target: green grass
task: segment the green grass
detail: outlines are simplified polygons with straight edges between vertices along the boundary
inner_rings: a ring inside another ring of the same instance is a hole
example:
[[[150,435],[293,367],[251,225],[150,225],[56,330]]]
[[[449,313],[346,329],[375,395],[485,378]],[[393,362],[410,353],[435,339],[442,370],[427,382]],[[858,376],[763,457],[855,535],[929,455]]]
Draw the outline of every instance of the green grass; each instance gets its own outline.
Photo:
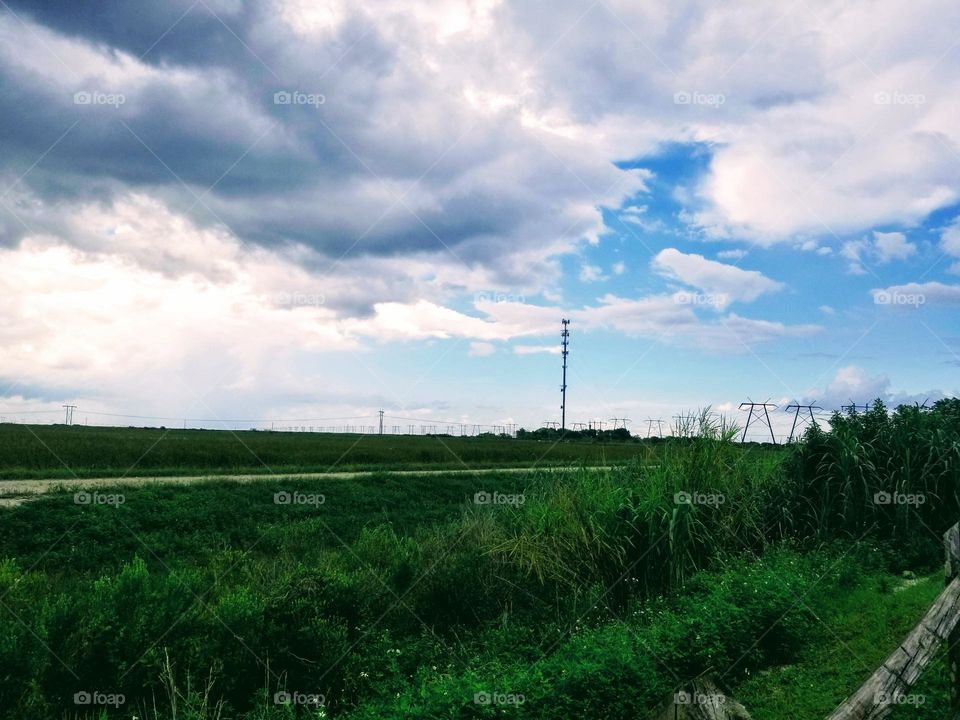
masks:
[[[228,473],[251,473],[274,474],[362,469],[457,469],[585,464],[598,465],[624,461],[638,456],[647,458],[654,457],[654,445],[640,442],[556,442],[495,437],[407,436],[131,428],[93,428],[78,426],[0,424],[0,479],[115,477],[125,475],[158,475],[181,476]]]
[[[735,697],[757,718],[768,720],[789,720],[826,717],[848,696],[854,692],[899,645],[920,619],[943,588],[943,575],[941,571],[913,582],[895,576],[870,574],[849,592],[836,595],[829,604],[818,613],[820,622],[814,623],[815,636],[794,664],[768,669],[734,688]],[[938,670],[934,666],[910,694],[924,694],[925,704],[919,708],[902,708],[900,717],[921,718],[942,718],[947,696],[935,683]]]
[[[403,536],[422,528],[457,520],[477,492],[494,489],[506,493],[520,492],[538,476],[533,472],[507,474],[494,479],[484,475],[416,476],[371,475],[347,480],[270,478],[247,483],[213,481],[196,486],[152,485],[137,487],[98,488],[99,494],[123,494],[123,505],[76,505],[73,493],[53,495],[0,511],[0,557],[16,558],[22,566],[72,574],[116,568],[137,553],[151,564],[204,564],[213,552],[226,549],[249,552],[263,558],[296,557],[305,562],[328,549],[356,541],[363,527],[388,526]],[[295,491],[325,496],[322,505],[276,505],[274,493]]]
[[[689,439],[658,443],[543,443],[496,438],[356,438],[361,457],[392,467],[445,467],[444,443],[459,442],[475,463],[530,462],[532,449],[558,448],[565,464],[594,464],[616,450],[629,459],[610,470],[405,476],[382,473],[352,479],[264,480],[117,488],[125,501],[120,506],[77,505],[68,493],[0,510],[0,719],[92,718],[72,705],[72,693],[83,688],[124,692],[134,705],[126,709],[149,720],[171,720],[170,696],[178,698],[178,720],[291,720],[295,716],[267,701],[279,689],[324,693],[328,718],[477,718],[642,717],[677,685],[709,669],[720,673],[759,720],[769,717],[790,692],[796,717],[824,715],[856,688],[916,622],[940,587],[935,578],[889,592],[890,572],[930,570],[942,562],[939,534],[960,517],[960,413],[954,400],[927,410],[876,411],[839,421],[836,433],[813,433],[792,449],[746,448],[730,443],[730,429],[693,417]],[[160,431],[58,429],[49,436],[84,474],[101,475],[144,453]],[[180,445],[156,444],[158,469],[183,457],[181,468],[237,471],[243,448],[230,433],[181,432]],[[303,470],[311,459],[344,452],[346,437],[249,433],[280,466]],[[21,436],[6,435],[7,472],[21,465],[46,474],[45,447]],[[477,705],[473,692],[523,693],[529,702],[512,708]],[[930,502],[906,508],[873,502],[880,492],[923,493]],[[276,505],[274,492],[324,494],[323,505]],[[945,680],[941,663],[922,679],[931,698],[942,698]],[[472,497],[481,490],[516,497],[504,504],[476,504]],[[33,449],[21,458],[17,441]]]

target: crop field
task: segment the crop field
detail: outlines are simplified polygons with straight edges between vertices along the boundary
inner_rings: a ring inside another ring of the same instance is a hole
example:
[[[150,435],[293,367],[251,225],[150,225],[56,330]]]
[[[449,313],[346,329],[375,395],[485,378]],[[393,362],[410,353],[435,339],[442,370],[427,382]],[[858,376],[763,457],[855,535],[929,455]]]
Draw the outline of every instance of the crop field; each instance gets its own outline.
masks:
[[[348,470],[440,468],[457,469],[565,465],[602,465],[654,454],[653,444],[637,442],[605,442],[585,440],[559,443],[554,440],[518,440],[490,435],[477,437],[340,434],[251,431],[227,431],[0,424],[0,479],[98,477],[114,477],[145,474],[171,476],[244,473],[268,475]]]
[[[141,720],[242,720],[444,718],[645,718],[674,703],[678,688],[707,672],[760,720],[825,717],[895,649],[943,587],[942,533],[960,519],[960,400],[945,400],[928,409],[907,407],[834,417],[830,432],[814,430],[788,449],[740,445],[705,416],[694,436],[681,442],[561,443],[496,438],[299,436],[189,431],[4,427],[0,432],[0,468],[8,480],[57,477],[55,453],[71,477],[119,477],[129,470],[174,476],[255,470],[248,448],[274,472],[242,483],[216,478],[197,484],[110,485],[51,492],[0,512],[0,719],[11,720],[137,718]],[[913,692],[923,700],[895,708],[893,718],[942,718],[949,694],[945,660],[939,655]],[[352,478],[292,475],[333,466],[370,469]],[[452,472],[523,466],[519,472]]]

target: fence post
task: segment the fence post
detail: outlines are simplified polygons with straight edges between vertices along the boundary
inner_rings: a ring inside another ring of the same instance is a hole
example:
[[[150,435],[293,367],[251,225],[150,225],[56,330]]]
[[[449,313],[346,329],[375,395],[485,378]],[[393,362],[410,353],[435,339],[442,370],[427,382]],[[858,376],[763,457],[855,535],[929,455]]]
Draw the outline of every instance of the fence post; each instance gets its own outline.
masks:
[[[960,719],[960,628],[955,627],[949,635],[947,640],[948,646],[947,652],[951,690],[951,717]],[[945,556],[945,582],[949,585],[960,573],[960,522],[950,528],[944,535]]]

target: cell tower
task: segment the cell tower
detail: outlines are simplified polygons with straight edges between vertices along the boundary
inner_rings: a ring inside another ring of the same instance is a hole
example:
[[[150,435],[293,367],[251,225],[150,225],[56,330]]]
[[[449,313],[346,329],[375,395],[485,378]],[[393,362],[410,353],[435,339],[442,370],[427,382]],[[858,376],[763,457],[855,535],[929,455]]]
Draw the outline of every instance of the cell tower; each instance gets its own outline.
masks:
[[[807,425],[818,426],[814,414],[813,410],[822,410],[821,406],[792,404],[785,407],[785,411],[789,412],[792,408],[794,411],[794,417],[789,437],[788,442],[792,442],[798,423],[802,426]],[[804,410],[809,416],[800,417]]]
[[[561,432],[565,431],[565,423],[566,395],[567,385],[566,381],[569,333],[568,327],[570,323],[570,319],[562,319],[562,325],[563,327],[561,335],[562,339],[562,366],[561,405]]]
[[[741,442],[745,442],[746,435],[752,420],[755,419],[759,422],[767,426],[770,432],[772,442],[777,445],[767,407],[771,407],[776,408],[777,406],[771,403],[757,403],[750,401],[740,403],[739,410],[749,409],[749,414],[744,429]]]

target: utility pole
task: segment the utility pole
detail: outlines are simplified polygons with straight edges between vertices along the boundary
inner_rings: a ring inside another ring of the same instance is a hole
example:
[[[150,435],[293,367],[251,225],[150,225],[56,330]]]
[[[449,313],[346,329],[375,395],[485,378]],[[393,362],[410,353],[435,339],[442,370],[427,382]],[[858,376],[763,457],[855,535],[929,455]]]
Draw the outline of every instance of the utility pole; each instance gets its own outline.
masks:
[[[384,434],[384,410],[380,409],[379,412],[379,434],[382,435]]]
[[[62,406],[65,410],[65,425],[73,425],[73,417],[74,411],[78,406],[66,404]]]
[[[566,383],[568,347],[569,333],[568,327],[570,323],[570,319],[562,319],[562,325],[563,327],[561,335],[562,339],[562,380],[561,391],[562,395],[561,410],[561,431],[565,432],[565,419],[566,399],[567,381]]]

